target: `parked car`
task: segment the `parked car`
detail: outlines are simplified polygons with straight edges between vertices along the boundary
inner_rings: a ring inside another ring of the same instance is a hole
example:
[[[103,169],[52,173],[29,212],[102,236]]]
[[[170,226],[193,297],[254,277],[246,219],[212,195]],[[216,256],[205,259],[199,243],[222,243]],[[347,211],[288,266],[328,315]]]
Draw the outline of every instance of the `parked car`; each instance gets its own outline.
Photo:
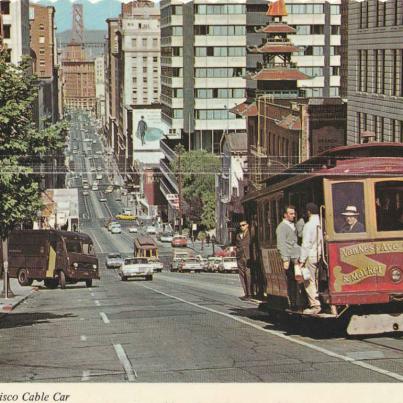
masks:
[[[123,264],[123,260],[122,256],[118,253],[109,253],[106,259],[105,266],[106,264],[106,268],[118,268]]]
[[[101,202],[105,202],[108,200],[104,197],[100,197],[99,200]]]
[[[93,184],[92,186],[92,190],[95,191],[99,190],[98,189],[98,185],[97,184]]]
[[[162,272],[164,266],[162,262],[157,258],[150,258],[149,260],[148,258],[149,265],[150,263],[153,267],[154,272]]]
[[[210,257],[208,258],[207,269],[208,272],[217,272],[218,270],[218,265],[221,263],[222,259],[221,257],[217,257],[213,256],[215,257]]]
[[[199,259],[195,258],[186,258],[188,259],[183,259],[180,263],[178,267],[178,271],[181,272],[192,272],[199,273],[203,271],[203,269]]]
[[[90,193],[86,190],[84,190],[82,194],[85,196],[88,196],[89,194]]]
[[[199,261],[203,269],[203,271],[208,271],[206,270],[207,268],[207,263],[208,263],[207,259],[201,256],[202,255],[197,255],[196,257]]]
[[[183,235],[175,235],[172,240],[171,243],[172,247],[187,247],[187,237]]]
[[[236,273],[238,272],[237,259],[234,257],[223,257],[221,262],[219,263],[218,267],[218,271],[221,272],[227,272]]]
[[[96,174],[96,180],[102,180],[103,177],[102,174]]]
[[[147,258],[126,258],[123,262],[119,269],[118,273],[120,276],[122,281],[127,281],[128,278],[135,277],[143,277],[147,280],[151,281],[153,278],[153,266],[149,264]]]
[[[172,242],[173,238],[173,234],[169,232],[164,232],[159,235],[160,242]]]
[[[147,234],[156,234],[156,228],[153,226],[147,226],[146,231]]]
[[[133,226],[134,227],[129,227],[129,233],[136,233],[138,232],[138,228]]]
[[[170,269],[171,272],[177,272],[180,264],[182,260],[183,259],[174,259],[171,264]]]
[[[105,191],[105,193],[112,193],[113,191],[113,186],[108,186]]]

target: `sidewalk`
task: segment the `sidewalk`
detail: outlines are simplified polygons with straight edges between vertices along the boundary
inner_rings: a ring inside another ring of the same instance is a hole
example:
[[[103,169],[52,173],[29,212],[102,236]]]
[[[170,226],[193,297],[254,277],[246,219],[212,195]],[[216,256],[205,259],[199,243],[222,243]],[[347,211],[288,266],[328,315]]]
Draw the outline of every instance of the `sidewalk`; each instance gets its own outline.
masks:
[[[10,281],[10,288],[12,292],[16,295],[12,298],[5,299],[0,297],[0,317],[7,313],[11,311],[26,299],[34,292],[36,291],[36,287],[32,286],[28,286],[24,287],[20,286],[17,279],[12,278]],[[3,289],[3,279],[0,279],[0,293]]]
[[[204,242],[203,250],[201,250],[202,243],[198,240],[195,241],[194,244],[189,240],[188,243],[188,247],[193,250],[198,254],[202,255],[204,257],[208,257],[213,255],[213,250],[212,243],[206,244],[206,242]],[[214,251],[215,253],[221,250],[222,250],[222,246],[217,244],[214,244]]]

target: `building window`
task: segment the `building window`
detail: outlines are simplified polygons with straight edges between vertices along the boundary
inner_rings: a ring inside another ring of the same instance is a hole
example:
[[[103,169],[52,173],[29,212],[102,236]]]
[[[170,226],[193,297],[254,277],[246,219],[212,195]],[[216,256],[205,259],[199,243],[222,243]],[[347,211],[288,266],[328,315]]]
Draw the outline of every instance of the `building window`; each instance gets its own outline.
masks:
[[[378,92],[379,73],[378,50],[374,50],[374,68],[375,66],[374,73],[374,88],[373,92],[376,93]]]
[[[153,47],[158,47],[158,39],[157,38],[153,38],[152,42],[153,40]]]
[[[332,25],[331,28],[331,34],[334,35],[340,35],[340,26],[338,25]]]
[[[173,112],[173,118],[176,119],[183,119],[183,109],[174,109]]]
[[[157,63],[158,61],[158,57],[153,57],[153,63]]]
[[[381,58],[380,62],[381,66],[380,79],[381,87],[380,92],[381,94],[385,94],[385,90],[386,72],[386,62],[385,57],[386,59],[385,49],[381,49],[383,50],[380,50],[380,58]]]
[[[143,47],[147,47],[147,38],[142,38],[142,45]]]
[[[132,38],[131,41],[132,47],[137,47],[137,38]]]
[[[397,78],[398,71],[397,67],[398,59],[398,53],[397,49],[393,49],[392,52],[392,84],[391,95],[393,96],[397,96],[398,94],[398,76]]]
[[[11,26],[7,24],[5,24],[4,23],[3,28],[4,39],[10,39],[11,37]]]
[[[173,26],[172,29],[172,35],[175,36],[182,36],[183,34],[183,27],[181,26]]]
[[[331,5],[330,8],[331,14],[334,15],[340,15],[340,6],[338,5]]]
[[[39,38],[39,42],[40,44],[44,44],[45,42],[45,37],[44,36],[40,36]]]
[[[10,13],[10,1],[4,0],[2,1],[0,1],[0,14],[5,15],[9,15]]]

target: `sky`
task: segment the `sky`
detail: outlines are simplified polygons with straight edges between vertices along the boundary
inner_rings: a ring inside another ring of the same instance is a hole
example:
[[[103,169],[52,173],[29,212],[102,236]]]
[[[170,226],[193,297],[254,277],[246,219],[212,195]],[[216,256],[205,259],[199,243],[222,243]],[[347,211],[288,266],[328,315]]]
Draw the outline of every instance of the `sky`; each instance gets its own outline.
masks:
[[[121,8],[121,0],[82,0],[78,1],[64,0],[30,0],[33,2],[43,5],[51,5],[55,7],[56,11],[56,17],[55,15],[57,30],[58,32],[62,32],[71,29],[72,21],[72,3],[77,2],[83,4],[84,14],[84,25],[86,30],[106,30],[107,28],[105,20],[112,17],[116,17],[119,15]]]

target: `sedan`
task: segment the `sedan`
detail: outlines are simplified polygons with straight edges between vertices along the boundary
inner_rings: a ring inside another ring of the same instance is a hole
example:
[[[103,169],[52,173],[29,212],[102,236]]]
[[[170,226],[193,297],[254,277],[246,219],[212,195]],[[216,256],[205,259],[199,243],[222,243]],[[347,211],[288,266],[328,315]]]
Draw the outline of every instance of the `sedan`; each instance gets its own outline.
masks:
[[[112,234],[121,234],[122,231],[120,226],[114,225],[110,228],[112,229],[110,230]]]
[[[151,257],[148,261],[149,263],[153,268],[154,272],[162,272],[164,266],[162,262],[157,258],[151,259]]]
[[[106,202],[108,200],[104,197],[102,197],[98,199],[100,200],[98,201],[102,202]]]
[[[98,166],[97,169],[97,171],[102,171],[102,167],[100,166]]]
[[[135,277],[143,277],[150,282],[153,278],[153,269],[152,265],[148,264],[147,258],[126,258],[123,263],[120,267],[118,273],[120,276],[122,281],[127,281],[128,278]]]
[[[130,227],[129,229],[129,233],[137,233],[138,232],[138,228],[136,227]]]
[[[234,257],[223,257],[222,261],[218,266],[218,271],[221,272],[228,272],[237,273],[238,271],[237,259]]]
[[[156,234],[156,228],[153,226],[147,226],[146,231],[147,234]]]
[[[85,196],[88,196],[89,194],[90,193],[86,190],[84,190],[82,194]]]
[[[174,247],[187,247],[187,240],[186,236],[180,235],[175,235],[172,240],[171,242],[171,246]]]
[[[192,272],[199,273],[203,271],[203,268],[200,262],[197,258],[189,258],[187,259],[183,259],[179,265],[178,270],[180,272]]]
[[[123,260],[122,256],[118,253],[109,253],[106,259],[105,266],[106,264],[106,268],[119,268],[123,264]]]
[[[160,234],[160,238],[159,236],[161,242],[171,242],[173,241],[173,237],[172,233],[166,232],[164,232]]]

